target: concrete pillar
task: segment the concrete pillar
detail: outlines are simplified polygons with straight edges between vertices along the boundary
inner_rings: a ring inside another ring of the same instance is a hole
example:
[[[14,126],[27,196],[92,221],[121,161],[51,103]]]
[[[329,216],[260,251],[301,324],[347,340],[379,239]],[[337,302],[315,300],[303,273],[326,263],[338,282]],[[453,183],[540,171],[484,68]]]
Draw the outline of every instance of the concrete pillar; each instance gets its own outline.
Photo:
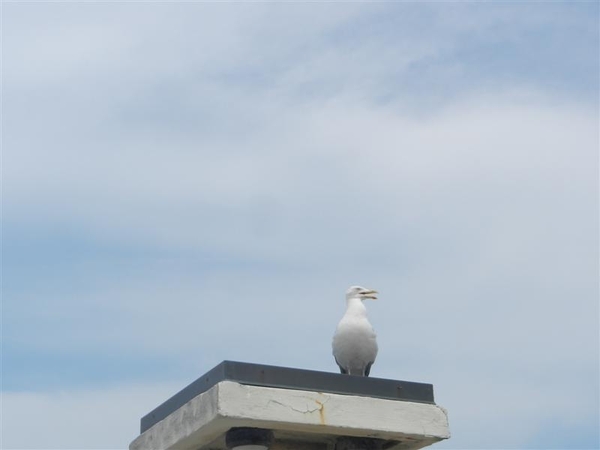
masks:
[[[230,450],[268,450],[273,441],[273,432],[270,430],[260,428],[244,427],[235,427],[228,430],[225,437],[226,447]]]
[[[341,437],[336,439],[334,450],[381,450],[385,448],[386,441],[384,440],[369,438]]]

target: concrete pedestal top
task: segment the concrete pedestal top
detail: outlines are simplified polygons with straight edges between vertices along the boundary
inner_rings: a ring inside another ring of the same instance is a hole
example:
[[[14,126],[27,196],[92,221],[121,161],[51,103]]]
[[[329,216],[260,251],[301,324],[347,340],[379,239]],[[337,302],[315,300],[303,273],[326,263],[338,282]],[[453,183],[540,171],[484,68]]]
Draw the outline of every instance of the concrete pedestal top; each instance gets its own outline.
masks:
[[[298,448],[315,449],[334,449],[340,440],[346,438],[367,438],[378,444],[376,448],[395,449],[418,449],[450,437],[446,411],[434,403],[372,397],[368,396],[243,384],[235,381],[223,380],[190,399],[147,428],[130,444],[130,450],[196,450],[205,449],[218,450],[225,449],[225,435],[231,427],[251,427],[272,430],[275,438],[270,449]],[[349,375],[338,375],[342,381]]]

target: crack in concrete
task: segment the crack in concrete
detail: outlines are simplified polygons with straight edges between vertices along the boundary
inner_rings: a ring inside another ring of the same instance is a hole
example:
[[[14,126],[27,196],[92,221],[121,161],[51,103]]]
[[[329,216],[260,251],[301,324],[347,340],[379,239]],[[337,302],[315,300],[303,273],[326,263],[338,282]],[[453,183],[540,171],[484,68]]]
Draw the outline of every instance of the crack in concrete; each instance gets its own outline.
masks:
[[[324,402],[308,397],[305,397],[306,399],[317,403],[315,404],[319,405],[312,409],[307,407],[305,410],[299,409],[291,405],[283,403],[279,401],[271,399],[268,401],[268,405],[274,403],[285,407],[297,412],[304,414],[310,414],[318,411],[320,415],[321,423],[325,424],[324,423],[325,419],[324,414],[324,408],[325,404],[330,400],[327,397]]]

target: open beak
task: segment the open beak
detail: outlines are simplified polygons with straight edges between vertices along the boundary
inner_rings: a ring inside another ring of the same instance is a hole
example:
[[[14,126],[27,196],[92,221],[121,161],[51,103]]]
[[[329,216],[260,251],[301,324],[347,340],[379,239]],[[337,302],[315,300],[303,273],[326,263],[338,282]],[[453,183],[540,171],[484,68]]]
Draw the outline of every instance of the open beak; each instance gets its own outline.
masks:
[[[375,290],[370,290],[364,289],[366,290],[361,291],[361,295],[365,298],[376,300],[378,292]]]

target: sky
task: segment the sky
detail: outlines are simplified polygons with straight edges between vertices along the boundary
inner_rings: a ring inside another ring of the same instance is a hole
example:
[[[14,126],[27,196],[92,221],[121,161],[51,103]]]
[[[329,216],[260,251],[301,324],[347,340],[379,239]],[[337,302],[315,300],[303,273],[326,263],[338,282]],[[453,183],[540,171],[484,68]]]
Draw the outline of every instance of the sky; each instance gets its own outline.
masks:
[[[433,383],[437,403],[448,410],[452,438],[431,448],[446,449],[596,449],[600,447],[598,160],[599,140],[599,2],[411,2],[383,3],[2,2],[2,449],[125,449],[139,433],[139,418],[224,359],[335,372],[330,338],[345,309],[344,291],[352,284],[378,289],[379,299],[366,305],[381,348],[370,376]]]

